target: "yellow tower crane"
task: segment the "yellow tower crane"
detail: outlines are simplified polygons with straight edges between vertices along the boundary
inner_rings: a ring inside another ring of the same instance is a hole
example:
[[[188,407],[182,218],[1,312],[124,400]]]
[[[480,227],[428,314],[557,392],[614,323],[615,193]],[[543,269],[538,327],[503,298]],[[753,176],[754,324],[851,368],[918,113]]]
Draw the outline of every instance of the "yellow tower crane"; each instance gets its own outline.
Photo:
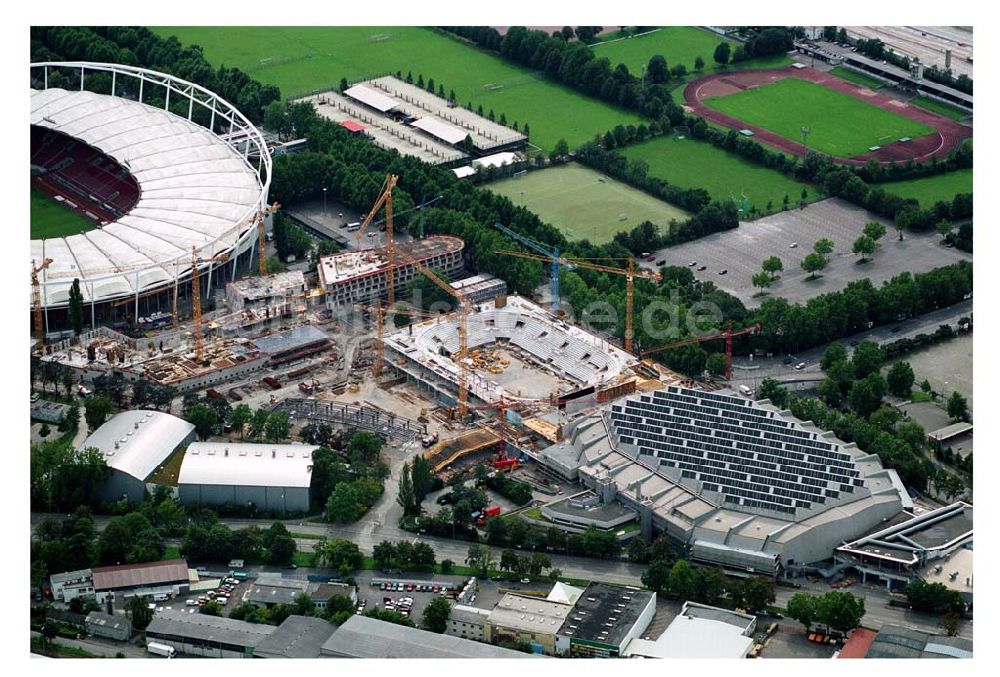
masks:
[[[556,259],[561,266],[573,266],[618,275],[626,276],[626,320],[624,340],[624,348],[628,353],[633,353],[633,313],[634,279],[640,278],[652,281],[659,281],[663,278],[659,273],[636,269],[634,259],[630,258],[626,259],[628,265],[625,269],[593,263],[591,260],[562,257],[555,259],[551,257],[538,254],[506,250],[496,250],[496,254],[511,256],[544,262],[551,263]],[[612,259],[596,259],[600,260],[614,260]]]
[[[387,305],[392,306],[395,302],[394,274],[395,260],[395,253],[393,223],[393,213],[392,192],[398,180],[398,176],[390,173],[386,177],[376,201],[370,211],[361,224],[354,241],[359,241],[367,228],[384,204],[386,212],[385,223],[387,264]]]
[[[226,261],[229,257],[228,253],[223,252],[213,257],[205,259],[198,256],[199,249],[192,245],[192,257],[191,280],[193,315],[193,331],[195,347],[195,362],[201,364],[204,358],[204,345],[202,331],[202,318],[199,264]]]
[[[267,275],[267,265],[265,252],[266,238],[266,216],[274,213],[282,206],[277,202],[275,202],[267,208],[258,211],[256,218],[258,225],[258,241],[259,273],[261,277]]]
[[[53,263],[53,259],[49,258],[45,258],[40,265],[36,265],[34,260],[32,260],[31,275],[31,280],[33,300],[34,323],[34,327],[37,343],[37,350],[40,354],[44,354],[44,337],[42,307],[40,289],[40,285],[38,274],[47,268]]]

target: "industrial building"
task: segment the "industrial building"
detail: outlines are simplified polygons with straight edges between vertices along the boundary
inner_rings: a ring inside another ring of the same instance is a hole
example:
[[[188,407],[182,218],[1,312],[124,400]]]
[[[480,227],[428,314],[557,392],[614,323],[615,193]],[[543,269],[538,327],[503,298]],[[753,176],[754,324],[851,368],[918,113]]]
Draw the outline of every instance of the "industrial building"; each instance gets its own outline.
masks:
[[[829,559],[838,546],[901,512],[903,487],[894,472],[883,468],[877,456],[865,452],[765,401],[753,402],[728,391],[709,392],[673,385],[651,392],[633,395],[565,425],[564,440],[538,453],[536,459],[558,478],[579,481],[598,495],[603,503],[618,501],[639,514],[643,537],[648,539],[660,532],[688,551],[694,561],[745,573],[776,575],[783,570]]]
[[[745,658],[754,645],[753,635],[756,628],[756,616],[691,602],[685,602],[680,614],[673,620],[661,636],[655,641],[637,638],[631,640],[622,656],[638,658],[681,658],[686,659],[709,658],[723,659],[732,658]]]
[[[591,490],[585,490],[561,500],[551,502],[541,507],[541,514],[549,521],[568,531],[580,533],[592,526],[602,531],[616,531],[637,520],[637,513],[615,501],[602,503],[599,496]]]
[[[971,640],[960,637],[936,635],[894,625],[884,625],[878,634],[867,632],[861,634],[856,630],[839,655],[838,658],[887,658],[891,659],[934,658],[973,658],[973,645]]]
[[[297,444],[272,445],[235,442],[209,443],[195,442],[186,449],[178,480],[179,501],[185,505],[216,505],[231,504],[244,506],[252,503],[258,510],[270,512],[305,512],[309,509],[312,454],[316,446]]]
[[[306,580],[284,578],[279,576],[269,575],[261,575],[251,585],[249,593],[245,596],[244,601],[260,607],[269,607],[279,604],[291,604],[299,594],[306,594],[319,610],[325,609],[331,597],[335,595],[341,595],[350,599],[353,603],[357,604],[357,592],[355,587],[344,583],[314,582]]]
[[[564,623],[573,610],[573,605],[525,595],[508,592],[501,599],[492,611],[484,628],[484,641],[492,644],[526,642],[530,643],[536,653],[551,655],[564,652],[557,645],[557,636]]]
[[[457,604],[451,610],[445,634],[475,641],[484,641],[485,627],[491,612],[487,610],[465,605]]]
[[[51,424],[60,424],[71,408],[69,405],[41,399],[30,404],[30,419],[40,421]]]
[[[557,652],[571,657],[610,658],[621,656],[630,641],[642,635],[648,627],[656,611],[656,593],[638,588],[617,586],[592,581],[577,599],[569,615],[558,630]]]
[[[93,611],[86,616],[85,625],[88,635],[102,637],[119,641],[128,641],[132,634],[132,625],[130,620],[123,615],[109,615],[103,612]]]
[[[112,474],[100,490],[98,498],[105,501],[125,500],[130,503],[137,503],[143,500],[148,479],[160,468],[175,451],[191,442],[195,436],[194,426],[186,421],[167,413],[149,410],[130,410],[119,413],[103,424],[86,439],[82,448],[97,448],[103,455]]]
[[[320,285],[325,290],[327,307],[332,310],[353,304],[373,302],[386,296],[388,260],[384,247],[357,251],[342,252],[321,258],[317,267]],[[411,259],[430,269],[439,270],[447,277],[455,276],[463,267],[463,256],[464,243],[460,238],[443,235],[435,235],[422,239],[396,243],[395,248]],[[420,274],[412,264],[397,259],[394,271],[394,284],[399,290]]]
[[[299,325],[255,340],[256,348],[268,356],[268,365],[273,366],[295,361],[314,355],[327,349],[332,345],[330,339],[322,330],[310,325]]]
[[[209,658],[252,658],[257,645],[277,630],[275,626],[253,623],[198,613],[190,614],[182,610],[165,610],[155,615],[146,630],[147,643],[154,642],[171,646],[180,654]]]
[[[134,595],[147,595],[153,597],[160,595],[175,596],[189,592],[191,576],[186,560],[182,559],[100,567],[92,569],[93,585],[97,602],[103,604],[108,597],[117,602]]]
[[[75,598],[93,598],[94,594],[92,570],[88,568],[80,570],[59,573],[50,575],[51,590],[53,597],[56,601],[69,602]]]
[[[836,548],[836,559],[842,567],[850,567],[859,572],[863,582],[870,576],[884,581],[888,587],[900,587],[940,565],[949,575],[956,570],[955,565],[949,563],[949,559],[963,549],[973,547],[973,506],[959,501],[953,504],[917,515],[902,512],[868,530],[860,537]],[[955,585],[971,596],[971,549],[967,556],[969,561],[968,574],[963,573],[960,581],[956,575]]]
[[[322,645],[327,641],[336,629],[335,625],[322,618],[292,615],[287,618],[269,635],[259,641],[253,651],[253,658],[305,658],[312,659],[320,657]]]
[[[502,648],[484,643],[395,624],[361,615],[353,615],[346,622],[336,629],[332,635],[322,646],[321,653],[322,657],[355,658],[456,658],[488,659],[497,658],[531,658],[529,654]]]

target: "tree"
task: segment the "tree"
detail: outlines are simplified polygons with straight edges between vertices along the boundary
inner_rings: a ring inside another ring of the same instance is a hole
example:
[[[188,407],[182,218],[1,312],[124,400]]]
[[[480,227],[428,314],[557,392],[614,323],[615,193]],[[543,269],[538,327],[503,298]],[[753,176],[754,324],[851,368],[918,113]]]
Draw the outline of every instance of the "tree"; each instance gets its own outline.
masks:
[[[736,606],[744,608],[749,612],[756,612],[764,609],[775,600],[774,587],[774,582],[761,576],[753,576],[736,583],[730,593]]]
[[[851,388],[848,397],[850,405],[859,416],[867,417],[879,408],[883,396],[885,392],[885,382],[879,373],[873,373],[855,382]]]
[[[502,551],[499,564],[499,568],[504,571],[512,572],[516,570],[518,566],[518,555],[513,549],[507,548]]]
[[[777,381],[771,378],[765,378],[761,383],[758,390],[759,399],[768,399],[777,406],[782,408],[786,405],[788,397],[788,390]]]
[[[291,563],[297,548],[295,541],[285,525],[280,522],[275,522],[262,534],[261,543],[268,553],[268,563],[278,565],[285,565]]]
[[[911,392],[914,381],[914,373],[909,363],[900,361],[893,364],[888,371],[886,376],[886,380],[889,391],[894,395],[898,397],[905,398],[909,397]]]
[[[85,400],[84,408],[85,408],[84,418],[90,431],[94,431],[102,425],[114,409],[113,403],[106,397],[98,395],[93,395]]]
[[[198,436],[201,440],[205,440],[209,437],[217,432],[219,420],[218,414],[213,408],[205,404],[196,404],[188,409],[185,413],[185,418],[195,426],[195,430]]]
[[[200,613],[210,616],[221,617],[223,609],[222,604],[214,600],[209,600],[200,608]]]
[[[863,339],[855,349],[851,361],[854,372],[855,378],[863,378],[879,370],[884,360],[884,351],[878,344],[873,341]]]
[[[714,61],[721,66],[725,66],[730,60],[730,47],[728,42],[721,42],[715,49],[713,55]]]
[[[78,278],[74,278],[73,282],[70,288],[68,298],[68,307],[71,325],[76,336],[79,336],[83,330],[83,297]]]
[[[288,438],[290,431],[290,420],[287,412],[281,411],[276,411],[269,413],[264,429],[266,439],[271,442],[281,441]]]
[[[336,539],[322,540],[317,542],[314,548],[320,559],[320,562],[331,568],[339,570],[342,577],[362,567],[364,557],[357,545],[346,539]]]
[[[568,144],[564,138],[560,138],[556,143],[550,155],[550,161],[554,162],[568,156],[569,152]]]
[[[695,71],[700,71],[704,69],[705,63],[704,59],[700,56],[696,56],[694,63],[694,67]]]
[[[783,264],[779,257],[775,256],[770,256],[762,262],[762,270],[770,275],[771,279],[775,279],[776,275],[783,270]]]
[[[144,595],[134,595],[127,599],[125,606],[126,615],[130,618],[133,628],[139,631],[145,630],[151,621],[153,616],[153,611],[148,608],[148,597]]]
[[[265,409],[259,409],[254,412],[249,425],[249,435],[251,439],[260,439],[264,434],[265,429],[270,413]]]
[[[951,221],[947,219],[942,219],[936,223],[935,228],[938,233],[943,237],[941,238],[947,238],[951,231],[952,231],[953,225]]]
[[[248,404],[237,404],[231,411],[227,421],[234,430],[239,432],[241,440],[244,436],[246,425],[251,421],[253,414]]]
[[[828,257],[834,251],[834,242],[827,238],[822,238],[815,242],[813,250],[816,253],[824,257]]]
[[[719,568],[697,568],[695,571],[695,586],[694,601],[705,604],[713,605],[717,604],[725,592],[727,583],[724,572]]]
[[[863,234],[876,242],[886,234],[886,228],[884,224],[876,221],[872,221],[865,224],[863,228]]]
[[[847,348],[840,342],[832,342],[826,349],[820,360],[820,366],[824,371],[828,371],[835,363],[847,360]]]
[[[414,543],[410,560],[411,568],[420,571],[433,571],[436,561],[436,555],[431,545],[423,542]]]
[[[866,256],[870,256],[874,253],[876,245],[875,241],[869,235],[863,235],[854,241],[852,248],[852,252],[861,255],[860,263],[863,263],[867,261]]]
[[[831,628],[841,633],[845,633],[857,627],[865,613],[864,603],[862,599],[847,591],[830,591],[816,601],[816,620],[824,624],[828,630]]]
[[[330,495],[325,508],[324,517],[327,521],[338,523],[348,523],[353,522],[360,518],[363,513],[363,508],[356,492],[351,483],[339,483]]]
[[[536,577],[540,575],[543,569],[547,569],[551,567],[551,561],[548,555],[542,552],[534,552],[531,556],[529,562],[528,570],[532,577]]]
[[[454,562],[450,559],[445,559],[440,562],[441,573],[444,575],[449,575],[452,573],[454,566]]]
[[[800,265],[803,270],[811,274],[806,278],[809,280],[816,279],[818,271],[822,270],[827,264],[826,258],[819,254],[814,252],[807,255],[802,261]]]
[[[769,288],[772,284],[773,278],[766,272],[762,271],[754,274],[751,279],[753,287],[759,287],[761,290],[760,294],[763,294],[763,290]]]
[[[947,404],[947,412],[950,418],[954,420],[968,420],[968,403],[966,398],[957,391],[954,391],[949,398]]]
[[[472,544],[469,547],[465,563],[469,566],[478,568],[481,577],[485,577],[489,575],[489,569],[493,561],[491,550],[487,546],[480,544]]]
[[[410,471],[410,475],[413,488],[414,499],[414,503],[418,510],[424,499],[431,489],[434,477],[430,463],[423,456],[418,454],[412,460]]]
[[[286,105],[281,100],[274,100],[264,109],[264,127],[278,133],[279,137],[285,134],[288,129],[288,118]],[[346,85],[346,80],[342,79],[341,86]]]
[[[693,598],[696,588],[696,578],[694,569],[687,561],[682,559],[677,561],[671,569],[667,581],[667,589],[681,600],[685,601]]]
[[[788,616],[803,624],[807,633],[817,618],[817,601],[815,596],[805,593],[795,593],[789,599],[786,606]]]
[[[646,68],[645,75],[652,84],[663,84],[669,81],[670,75],[668,65],[665,59],[662,55],[656,54],[650,58]]]
[[[381,568],[388,567],[394,561],[396,554],[396,548],[389,540],[384,540],[373,547],[373,558],[377,566]]]
[[[714,375],[724,375],[726,372],[726,357],[724,353],[713,353],[707,357],[706,367],[709,372]]]
[[[404,510],[404,515],[415,514],[419,512],[419,506],[416,501],[411,476],[410,463],[405,463],[402,467],[398,489],[397,502]]]
[[[435,597],[425,609],[423,613],[423,625],[426,630],[437,633],[442,634],[446,631],[451,611],[451,606],[445,598],[441,597]]]

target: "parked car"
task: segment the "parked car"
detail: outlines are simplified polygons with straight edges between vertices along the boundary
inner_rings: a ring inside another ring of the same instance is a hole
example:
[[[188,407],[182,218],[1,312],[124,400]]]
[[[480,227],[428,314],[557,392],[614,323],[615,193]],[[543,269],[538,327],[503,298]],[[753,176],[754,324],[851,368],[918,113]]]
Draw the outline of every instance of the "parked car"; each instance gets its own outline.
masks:
[[[697,262],[695,261],[690,261],[688,265],[692,267],[697,265]]]
[[[697,268],[697,271],[703,271],[707,269],[707,267],[706,265],[702,265]]]
[[[726,275],[728,271],[727,269],[721,269],[718,274],[721,276],[722,275]]]
[[[520,578],[520,582],[525,584],[530,583],[530,579],[528,578],[522,578],[521,580]]]
[[[789,248],[797,248],[798,244],[797,242],[792,242],[791,244],[790,242]]]
[[[40,397],[39,393],[31,393],[30,398],[30,402],[35,403],[33,402],[37,402],[40,398]]]
[[[806,364],[805,362],[801,362],[797,364],[793,367],[797,370],[801,370],[805,368]]]
[[[897,333],[903,329],[899,326],[895,327],[891,330],[891,333]]]
[[[656,260],[656,265],[661,266],[662,266],[666,265],[666,261],[665,259],[661,259],[657,261]]]

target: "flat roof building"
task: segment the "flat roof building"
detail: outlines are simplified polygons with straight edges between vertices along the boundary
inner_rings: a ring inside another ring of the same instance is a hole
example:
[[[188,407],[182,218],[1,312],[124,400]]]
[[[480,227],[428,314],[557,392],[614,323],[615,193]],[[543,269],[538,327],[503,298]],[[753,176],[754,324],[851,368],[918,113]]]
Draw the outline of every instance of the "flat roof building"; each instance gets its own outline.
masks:
[[[570,613],[558,631],[560,653],[571,657],[608,658],[620,656],[630,641],[645,632],[655,614],[656,593],[632,587],[616,586],[592,581],[577,599]]]
[[[136,595],[155,595],[159,594],[176,595],[189,591],[190,574],[186,560],[182,559],[160,561],[93,568],[93,585],[97,602],[103,603],[108,596],[118,600]]]
[[[197,442],[190,445],[185,453],[178,479],[179,501],[185,505],[220,505],[228,503],[243,506],[251,503],[259,510],[274,512],[303,512],[309,509],[312,462],[312,452],[319,447],[313,445],[291,444],[258,444],[238,442],[225,442],[215,443]]]
[[[272,366],[290,362],[310,356],[328,349],[331,344],[329,336],[318,328],[310,325],[299,325],[255,340],[255,345],[260,351],[268,356],[268,364]]]
[[[253,652],[253,658],[319,658],[322,646],[336,630],[336,626],[322,618],[291,615],[269,635],[258,642]]]
[[[657,640],[653,641],[636,638],[631,641],[623,655],[630,657],[661,658],[745,658],[754,644],[753,634],[756,627],[756,616],[686,601],[680,613]]]
[[[503,642],[515,643],[525,641],[531,644],[535,652],[551,655],[564,652],[557,645],[557,635],[574,607],[570,604],[559,602],[509,592],[504,595],[491,612],[484,630],[484,641],[496,644]]]
[[[531,655],[483,643],[395,624],[361,615],[353,615],[345,623],[335,630],[331,637],[322,645],[321,655],[325,657],[358,658],[530,658]]]
[[[127,500],[130,504],[143,501],[147,479],[160,468],[174,452],[194,439],[195,433],[193,424],[167,413],[149,410],[131,410],[119,413],[103,424],[86,439],[82,448],[97,448],[103,455],[112,474],[99,491],[98,499],[108,501]]]
[[[191,656],[214,658],[252,658],[257,645],[277,630],[273,625],[256,624],[223,617],[217,617],[199,613],[190,614],[185,611],[165,610],[155,615],[146,629],[147,644],[152,641],[172,646],[177,652]]]
[[[331,597],[335,595],[343,595],[356,604],[357,596],[355,587],[344,583],[324,583],[298,579],[294,579],[265,574],[257,578],[251,585],[249,593],[243,600],[259,606],[269,607],[278,604],[292,604],[297,596],[304,593],[308,595],[318,609],[325,609]]]
[[[483,641],[484,637],[485,626],[491,613],[489,610],[457,604],[452,609],[445,632],[448,635],[476,641]]]
[[[332,309],[356,303],[368,303],[387,295],[387,278],[388,260],[384,247],[357,251],[342,252],[321,258],[317,267],[320,284],[325,290],[327,306]],[[460,238],[443,235],[434,235],[422,239],[396,243],[396,249],[429,269],[440,269],[446,277],[455,276],[463,267],[462,253],[465,245]],[[415,276],[421,275],[412,264],[402,261],[400,256],[396,262],[394,270],[394,284],[398,290],[413,280]]]
[[[87,569],[51,574],[50,579],[53,598],[58,601],[68,602],[77,597],[84,598],[92,598],[94,594],[92,569]]]

